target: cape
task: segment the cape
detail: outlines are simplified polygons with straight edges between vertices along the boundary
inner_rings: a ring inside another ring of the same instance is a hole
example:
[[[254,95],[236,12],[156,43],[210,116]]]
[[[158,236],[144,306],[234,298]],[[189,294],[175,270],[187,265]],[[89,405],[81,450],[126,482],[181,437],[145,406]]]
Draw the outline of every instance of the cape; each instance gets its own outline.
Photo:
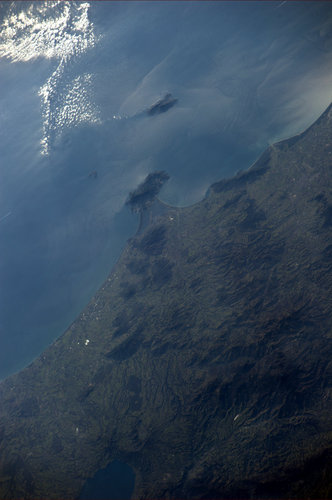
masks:
[[[128,243],[116,265],[101,288],[66,332],[29,366],[0,383],[0,499],[71,499],[79,497],[88,479],[116,460],[129,465],[136,475],[132,498],[332,498],[332,109],[331,105],[305,133],[270,146],[249,170],[212,185],[205,199],[191,207],[150,211],[149,221]]]

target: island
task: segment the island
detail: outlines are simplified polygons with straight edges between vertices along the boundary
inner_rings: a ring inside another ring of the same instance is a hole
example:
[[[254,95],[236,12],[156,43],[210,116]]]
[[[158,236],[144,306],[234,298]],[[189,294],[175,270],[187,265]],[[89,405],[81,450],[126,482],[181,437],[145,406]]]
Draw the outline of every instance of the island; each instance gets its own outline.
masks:
[[[92,479],[124,465],[134,489],[129,493],[132,499],[332,498],[332,490],[332,150],[332,105],[318,120],[303,133],[270,146],[250,169],[212,185],[203,201],[186,208],[165,207],[129,241],[120,258],[102,286],[70,327],[31,365],[0,383],[0,499],[64,499],[87,498]],[[148,178],[128,199],[133,209],[149,212],[158,201],[154,196],[167,175]]]
[[[173,97],[171,93],[166,93],[164,97],[160,99],[149,107],[146,112],[150,116],[166,112],[167,111],[177,103],[178,99],[174,98]]]

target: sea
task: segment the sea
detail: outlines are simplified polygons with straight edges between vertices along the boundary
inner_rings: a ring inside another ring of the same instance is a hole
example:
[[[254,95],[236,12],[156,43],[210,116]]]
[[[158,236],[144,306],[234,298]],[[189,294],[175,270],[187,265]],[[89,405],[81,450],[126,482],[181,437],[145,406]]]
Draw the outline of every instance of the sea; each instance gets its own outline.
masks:
[[[163,202],[176,206],[188,206],[204,198],[211,183],[248,168],[271,143],[301,132],[319,116],[332,101],[332,4],[328,2],[146,1],[77,2],[73,1],[49,2],[0,2],[0,380],[28,365],[68,327],[107,277],[129,239],[137,231],[138,219],[125,204],[129,194],[152,172],[163,170],[171,176],[159,195]],[[169,93],[177,102],[162,112],[147,112]]]

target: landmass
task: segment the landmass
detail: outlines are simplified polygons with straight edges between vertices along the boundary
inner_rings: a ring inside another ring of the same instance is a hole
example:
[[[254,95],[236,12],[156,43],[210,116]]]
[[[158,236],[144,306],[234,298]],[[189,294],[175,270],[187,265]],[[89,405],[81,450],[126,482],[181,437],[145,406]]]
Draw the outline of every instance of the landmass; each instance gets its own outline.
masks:
[[[130,192],[128,199],[126,203],[131,209],[133,212],[140,213],[150,207],[155,200],[157,196],[165,182],[169,179],[169,175],[164,171],[156,171],[148,174],[144,181],[132,192]]]
[[[174,98],[173,97],[171,93],[166,93],[165,96],[152,105],[146,110],[147,114],[151,116],[157,114],[163,113],[167,111],[177,103],[178,99]]]
[[[135,471],[135,484],[132,499],[171,498],[332,498],[332,239],[332,105],[320,117],[305,133],[270,146],[251,169],[213,185],[204,200],[190,207],[166,209],[129,241],[121,257],[104,284],[65,333],[28,367],[0,383],[0,499],[77,499],[87,480],[116,460],[127,464]],[[133,198],[135,207],[139,192]]]

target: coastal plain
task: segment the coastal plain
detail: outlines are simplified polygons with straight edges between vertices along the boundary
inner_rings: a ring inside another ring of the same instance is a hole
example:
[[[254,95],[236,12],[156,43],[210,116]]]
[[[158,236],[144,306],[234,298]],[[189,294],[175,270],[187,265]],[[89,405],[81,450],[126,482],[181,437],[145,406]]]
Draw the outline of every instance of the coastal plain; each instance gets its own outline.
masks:
[[[0,383],[0,499],[78,499],[86,480],[115,460],[128,464],[135,471],[135,485],[132,498],[332,498],[332,492],[332,191],[332,105],[320,118],[302,134],[270,146],[250,169],[212,185],[204,199],[195,205],[183,208],[166,207],[154,211],[153,203],[143,216],[149,220],[128,243],[119,260],[100,289],[66,332],[29,366]]]

